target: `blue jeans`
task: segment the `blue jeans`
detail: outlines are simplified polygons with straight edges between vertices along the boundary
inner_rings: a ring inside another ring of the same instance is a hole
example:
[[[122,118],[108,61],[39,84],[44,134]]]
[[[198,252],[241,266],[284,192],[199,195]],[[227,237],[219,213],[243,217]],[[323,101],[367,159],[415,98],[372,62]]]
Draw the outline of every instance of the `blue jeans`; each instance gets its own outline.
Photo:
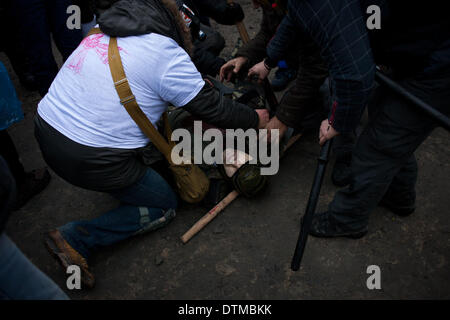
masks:
[[[57,65],[52,52],[52,35],[54,41],[64,60],[64,62],[78,46],[82,39],[82,35],[81,30],[77,29],[69,30],[65,24],[70,16],[66,11],[68,7],[73,3],[69,0],[15,0],[12,9],[12,15],[17,23],[21,35],[21,39],[29,56],[32,74],[36,77],[36,81],[40,95],[45,96],[58,71]]]
[[[157,172],[150,168],[148,168],[145,174],[139,181],[128,187],[123,189],[110,192],[110,194],[121,201],[120,206],[90,221],[81,221],[71,222],[63,226],[58,228],[65,240],[77,251],[84,257],[88,258],[92,250],[111,245],[135,235],[157,229],[165,225],[175,217],[175,210],[177,206],[177,196],[168,184]]]
[[[69,300],[67,296],[56,284],[27,259],[11,240],[4,234],[0,234],[0,300]]]

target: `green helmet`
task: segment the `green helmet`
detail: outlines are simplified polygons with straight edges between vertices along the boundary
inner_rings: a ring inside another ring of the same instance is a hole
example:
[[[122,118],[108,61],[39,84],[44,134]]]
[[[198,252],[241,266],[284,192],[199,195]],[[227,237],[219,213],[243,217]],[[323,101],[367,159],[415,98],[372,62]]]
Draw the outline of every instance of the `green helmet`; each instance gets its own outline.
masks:
[[[231,182],[235,190],[246,197],[251,197],[257,194],[266,186],[267,182],[267,177],[262,175],[261,174],[259,166],[255,164],[251,164],[247,162],[239,168],[237,170],[230,179],[226,174],[225,171],[221,165],[221,170],[224,176],[227,180]]]

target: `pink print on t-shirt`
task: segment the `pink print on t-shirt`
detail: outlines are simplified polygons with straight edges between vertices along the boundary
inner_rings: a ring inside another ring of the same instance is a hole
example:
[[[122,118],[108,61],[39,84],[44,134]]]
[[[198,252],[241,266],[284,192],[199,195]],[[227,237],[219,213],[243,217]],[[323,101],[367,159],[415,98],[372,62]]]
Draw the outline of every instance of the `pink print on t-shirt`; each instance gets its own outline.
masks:
[[[77,74],[81,72],[85,59],[89,50],[94,49],[97,54],[100,58],[103,64],[108,64],[108,44],[102,43],[100,41],[104,34],[95,34],[86,38],[82,41],[77,49],[77,51],[68,63],[67,68],[71,69]],[[119,51],[123,51],[122,47],[118,47]]]

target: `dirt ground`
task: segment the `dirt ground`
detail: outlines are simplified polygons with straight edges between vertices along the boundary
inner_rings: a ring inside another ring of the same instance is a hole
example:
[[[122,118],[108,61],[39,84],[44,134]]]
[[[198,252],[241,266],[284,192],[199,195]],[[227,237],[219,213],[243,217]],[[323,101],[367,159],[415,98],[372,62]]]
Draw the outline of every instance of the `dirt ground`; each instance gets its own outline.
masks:
[[[408,218],[400,218],[379,207],[372,213],[368,234],[360,240],[340,239],[318,239],[310,237],[301,269],[297,272],[290,271],[290,263],[298,234],[300,218],[304,211],[314,175],[319,148],[316,133],[303,137],[282,160],[280,172],[271,178],[268,190],[262,195],[253,199],[239,198],[185,246],[178,238],[207,211],[201,207],[178,210],[176,219],[163,229],[132,239],[97,253],[91,262],[97,281],[96,287],[89,291],[66,291],[72,299],[443,299],[450,299],[450,193],[449,134],[442,129],[436,129],[416,153],[419,165],[417,211]],[[70,185],[52,173],[52,180],[48,188],[11,217],[7,230],[9,235],[32,261],[65,289],[66,277],[55,260],[47,252],[43,244],[43,235],[45,231],[74,220],[93,218],[116,206],[118,201],[105,194],[83,190]],[[0,59],[7,64],[25,111],[25,120],[13,126],[10,131],[28,171],[45,165],[33,135],[33,118],[39,98],[37,93],[27,91],[21,87],[5,56],[0,54]],[[247,28],[251,37],[258,31],[262,11],[252,9],[250,0],[242,0]],[[338,189],[332,185],[328,169],[317,210],[324,210]],[[381,290],[369,290],[365,284],[369,275],[365,272],[369,265],[378,265],[381,270]],[[228,57],[238,38],[236,28],[232,26],[217,26],[228,42],[222,56]]]

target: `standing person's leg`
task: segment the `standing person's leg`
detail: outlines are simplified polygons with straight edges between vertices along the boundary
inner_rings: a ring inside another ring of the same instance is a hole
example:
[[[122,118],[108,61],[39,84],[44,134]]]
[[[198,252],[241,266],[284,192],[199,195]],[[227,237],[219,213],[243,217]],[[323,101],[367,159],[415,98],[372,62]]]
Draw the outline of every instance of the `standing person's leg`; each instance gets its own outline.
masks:
[[[333,152],[336,157],[335,163],[333,169],[331,178],[334,185],[341,187],[348,185],[351,181],[351,166],[352,152],[355,144],[356,136],[357,135],[353,132],[350,133],[342,134],[336,137],[333,146]]]
[[[0,155],[4,158],[7,163],[12,174],[16,182],[16,185],[19,185],[24,182],[26,175],[25,170],[20,160],[19,155],[15,146],[10,136],[6,130],[0,130]]]
[[[68,0],[46,0],[46,4],[48,16],[50,27],[55,43],[63,58],[64,62],[70,55],[78,46],[82,40],[82,33],[81,29],[73,29],[71,30],[67,28],[67,20],[71,14],[67,14],[67,8],[72,5],[72,1]]]
[[[58,286],[28,260],[16,246],[3,232],[15,200],[16,188],[15,180],[6,162],[0,155],[0,300],[7,299],[67,299],[67,297]]]
[[[175,217],[175,210],[177,206],[177,196],[165,180],[152,169],[148,168],[146,174],[137,182],[131,186],[111,193],[115,197],[121,201],[120,206],[92,220],[71,222],[49,233],[46,243],[51,253],[57,256],[64,267],[71,264],[77,264],[83,269],[82,280],[84,284],[90,287],[94,286],[94,276],[89,270],[86,259],[90,257],[91,253],[97,249],[114,244],[138,234],[154,230],[164,226]]]
[[[362,132],[359,125],[357,129],[351,132],[339,135],[334,138],[333,147],[332,151],[336,158],[332,171],[331,179],[335,186],[342,187],[349,185],[351,182],[351,165],[352,155],[358,135]],[[382,98],[372,95],[368,103],[369,118],[373,118],[377,110],[380,103],[378,100]]]
[[[30,261],[23,254],[11,240],[4,234],[0,234],[0,300],[67,300],[68,298],[66,294],[49,278]]]
[[[376,92],[379,111],[374,113],[373,117],[357,141],[352,160],[352,180],[350,186],[337,192],[334,199],[329,206],[329,211],[315,215],[311,231],[311,235],[327,237],[339,236],[360,237],[366,233],[369,220],[369,214],[378,204],[390,187],[394,192],[397,184],[401,181],[403,185],[402,190],[413,190],[417,168],[413,165],[411,157],[416,149],[428,136],[435,126],[434,122],[422,112],[385,88],[380,86]],[[391,195],[394,199],[397,195]]]
[[[4,51],[10,61],[12,66],[22,85],[29,90],[36,90],[36,85],[35,80],[30,68],[29,54],[26,52],[24,44],[18,30],[19,30],[21,21],[15,19],[11,12],[12,1],[8,1],[4,8],[0,8],[0,36],[3,40],[0,44],[0,51]]]
[[[401,169],[397,175],[394,178],[386,193],[380,203],[380,204],[400,216],[406,216],[412,213],[415,209],[416,192],[415,187],[417,180],[418,168],[414,153],[407,162]]]
[[[13,9],[14,18],[20,21],[20,33],[27,53],[30,59],[30,68],[32,73],[35,77],[40,95],[44,96],[47,92],[58,71],[57,65],[53,56],[50,33],[50,29],[48,22],[47,10],[45,0],[16,0]]]
[[[0,154],[6,161],[15,179],[17,187],[17,198],[13,210],[17,210],[24,206],[30,199],[45,189],[50,182],[51,176],[46,168],[37,169],[30,172],[26,172],[21,162],[16,148],[7,130],[0,130]]]

